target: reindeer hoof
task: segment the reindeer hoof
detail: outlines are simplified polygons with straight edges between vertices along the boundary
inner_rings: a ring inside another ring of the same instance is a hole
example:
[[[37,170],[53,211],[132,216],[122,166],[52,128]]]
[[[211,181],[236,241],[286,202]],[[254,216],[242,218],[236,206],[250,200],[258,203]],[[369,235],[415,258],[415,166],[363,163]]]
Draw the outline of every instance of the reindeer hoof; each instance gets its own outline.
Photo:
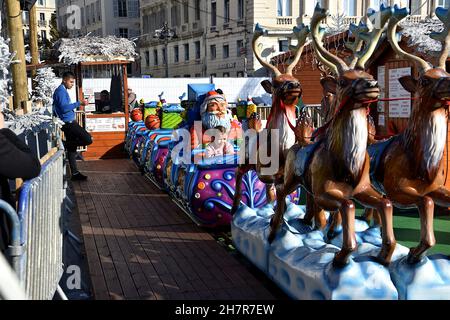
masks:
[[[411,248],[406,260],[407,263],[412,265],[417,264],[423,261],[424,255],[417,254],[417,253],[415,250],[415,248]]]
[[[333,262],[333,266],[337,268],[341,268],[344,267],[350,263],[349,258],[352,252],[356,250],[356,248],[347,248],[345,249],[341,249],[341,251],[337,252],[335,255]]]
[[[349,260],[346,258],[342,259],[338,257],[338,254],[336,254],[335,258],[334,258],[332,263],[333,267],[338,268],[342,268],[348,265],[349,264]]]
[[[408,255],[406,260],[408,264],[412,264],[410,265],[416,264],[420,262],[421,262],[422,258],[420,256],[416,256],[410,252]]]
[[[392,256],[394,252],[396,246],[396,242],[393,242],[393,243],[385,245],[383,245],[380,252],[376,258],[376,261],[385,266],[388,266],[391,262]]]
[[[374,260],[380,264],[387,267],[388,265],[389,267],[390,261],[391,263],[390,259],[386,259],[386,258],[379,255],[375,257],[374,256]]]
[[[426,255],[427,250],[432,246],[426,243],[420,242],[420,243],[417,247],[413,248],[410,249],[407,259],[407,263],[412,264],[416,264],[421,262]]]
[[[272,244],[275,239],[276,235],[276,232],[272,231],[271,231],[268,238],[268,243],[271,244]]]

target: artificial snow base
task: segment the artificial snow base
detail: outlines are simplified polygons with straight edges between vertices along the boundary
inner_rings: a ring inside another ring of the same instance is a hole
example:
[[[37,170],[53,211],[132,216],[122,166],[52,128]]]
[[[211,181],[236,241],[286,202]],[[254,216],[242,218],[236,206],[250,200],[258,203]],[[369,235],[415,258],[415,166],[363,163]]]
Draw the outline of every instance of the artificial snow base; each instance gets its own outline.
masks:
[[[342,268],[333,267],[332,262],[342,243],[342,232],[330,242],[326,241],[326,229],[322,231],[315,230],[299,221],[305,214],[305,207],[288,203],[285,221],[272,245],[267,242],[270,219],[274,212],[272,205],[267,205],[257,210],[242,206],[234,216],[232,224],[232,233],[233,241],[237,249],[284,290],[290,296],[295,299],[311,299],[315,300],[386,299],[392,300],[403,299],[450,299],[450,258],[440,255],[430,256],[417,265],[409,265],[404,262],[410,249],[397,244],[390,267],[384,267],[373,259],[379,252],[381,244],[380,228],[371,228],[364,222],[357,219],[355,227],[358,249],[353,253],[348,265]]]

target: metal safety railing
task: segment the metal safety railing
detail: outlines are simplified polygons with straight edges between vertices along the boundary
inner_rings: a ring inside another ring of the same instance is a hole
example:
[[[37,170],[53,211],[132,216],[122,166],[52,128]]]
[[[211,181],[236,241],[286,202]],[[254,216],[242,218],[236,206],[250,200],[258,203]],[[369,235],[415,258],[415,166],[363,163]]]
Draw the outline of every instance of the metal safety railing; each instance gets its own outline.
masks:
[[[6,213],[11,225],[11,244],[6,252],[19,279],[28,297],[33,300],[47,300],[52,299],[56,292],[60,292],[59,283],[63,273],[63,252],[64,218],[67,208],[65,204],[66,198],[66,186],[64,182],[65,171],[64,158],[64,150],[60,149],[43,164],[39,177],[29,181],[24,182],[20,190],[19,197],[18,212],[9,206],[0,207]]]
[[[4,299],[9,300],[26,300],[27,297],[23,288],[20,284],[19,280],[5,257],[0,252],[0,300]],[[3,207],[7,203],[0,201],[0,207]]]
[[[6,202],[0,199],[0,213],[5,214],[12,227],[11,238],[11,242],[7,250],[7,254],[12,261],[13,269],[0,251],[0,299],[15,300],[21,300],[26,299],[26,295],[24,289],[21,285],[17,276],[14,272],[19,266],[19,258],[23,253],[23,249],[20,243],[20,236],[19,232],[20,228],[20,222],[16,211]]]
[[[63,272],[63,237],[64,231],[63,220],[65,209],[64,201],[66,197],[64,183],[65,168],[64,163],[64,151],[60,150],[43,165],[40,176],[32,180],[25,182],[21,189],[19,199],[18,214],[20,222],[20,240],[23,251],[22,255],[13,257],[13,265],[19,276],[20,281],[24,284],[26,292],[31,299],[35,300],[52,299],[58,288],[58,284]]]

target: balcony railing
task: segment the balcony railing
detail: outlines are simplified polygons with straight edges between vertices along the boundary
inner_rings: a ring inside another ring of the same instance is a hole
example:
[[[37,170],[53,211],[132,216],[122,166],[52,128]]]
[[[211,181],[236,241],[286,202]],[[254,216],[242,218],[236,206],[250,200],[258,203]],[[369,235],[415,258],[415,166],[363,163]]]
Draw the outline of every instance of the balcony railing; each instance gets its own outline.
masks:
[[[38,22],[38,26],[41,27],[46,27],[47,25],[47,21],[45,20],[39,20]]]
[[[358,24],[361,17],[357,16],[347,16],[343,18],[343,20],[344,24],[348,25],[352,23],[354,24]]]
[[[279,25],[292,25],[294,20],[293,17],[277,17],[276,20],[276,24]]]
[[[406,21],[413,23],[418,23],[422,21],[422,16],[420,15],[411,15],[406,18]]]

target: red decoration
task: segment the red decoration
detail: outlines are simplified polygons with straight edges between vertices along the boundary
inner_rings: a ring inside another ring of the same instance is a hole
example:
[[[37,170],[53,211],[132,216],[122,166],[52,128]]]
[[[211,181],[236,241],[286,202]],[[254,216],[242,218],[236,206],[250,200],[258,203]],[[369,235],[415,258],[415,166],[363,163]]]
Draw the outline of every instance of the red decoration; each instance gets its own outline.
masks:
[[[159,115],[154,115],[149,115],[145,120],[145,125],[149,130],[153,130],[161,128],[160,127],[160,120],[158,116]]]
[[[136,121],[142,121],[143,119],[143,114],[141,110],[139,109],[133,109],[131,113],[131,117],[132,121],[138,122]]]

